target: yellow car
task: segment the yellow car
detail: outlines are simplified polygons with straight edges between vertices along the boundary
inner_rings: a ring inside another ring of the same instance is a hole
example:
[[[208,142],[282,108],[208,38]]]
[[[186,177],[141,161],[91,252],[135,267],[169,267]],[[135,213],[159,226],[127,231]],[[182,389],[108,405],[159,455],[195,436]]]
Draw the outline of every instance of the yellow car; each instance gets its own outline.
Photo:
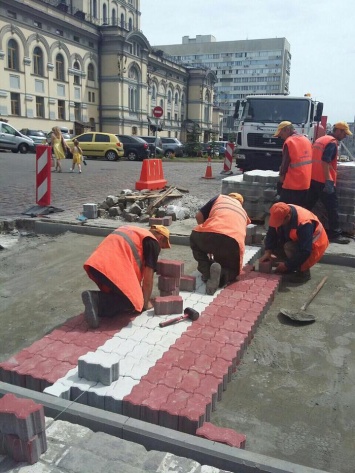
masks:
[[[73,140],[77,139],[84,155],[90,157],[104,157],[110,161],[115,161],[124,156],[124,150],[122,144],[116,135],[110,133],[94,132],[86,132],[67,141],[69,147],[73,147]]]

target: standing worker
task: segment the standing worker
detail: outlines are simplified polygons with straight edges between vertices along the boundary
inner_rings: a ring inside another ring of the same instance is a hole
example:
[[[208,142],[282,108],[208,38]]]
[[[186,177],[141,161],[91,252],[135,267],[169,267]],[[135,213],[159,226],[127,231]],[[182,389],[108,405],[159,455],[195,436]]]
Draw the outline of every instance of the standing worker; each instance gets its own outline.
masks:
[[[349,244],[350,240],[342,236],[339,223],[338,202],[336,188],[338,149],[339,142],[348,136],[352,135],[347,122],[338,122],[333,126],[332,133],[317,139],[313,145],[313,155],[312,174],[307,206],[308,210],[312,210],[318,200],[321,200],[327,212],[328,220],[328,236],[331,243]]]
[[[237,193],[232,193],[228,195],[220,195],[213,198],[204,205],[196,214],[196,220],[198,224],[193,230],[190,236],[190,246],[192,250],[194,259],[198,262],[198,270],[202,275],[202,279],[206,284],[206,293],[210,295],[214,294],[217,288],[234,281],[240,273],[243,263],[243,259],[245,248],[246,227],[250,223],[250,219],[242,206],[243,202],[243,197]]]
[[[85,263],[84,268],[88,275],[99,287],[100,291],[84,291],[81,296],[85,307],[85,319],[90,327],[95,328],[99,327],[99,317],[111,317],[126,312],[140,312],[154,307],[150,300],[153,288],[154,272],[156,270],[159,253],[162,248],[170,248],[169,235],[169,230],[161,225],[153,225],[149,230],[133,226],[123,226],[118,228],[105,238]]]
[[[279,172],[280,176],[279,179],[281,188],[279,201],[304,207],[306,206],[308,192],[311,180],[312,164],[312,145],[308,138],[303,135],[296,132],[291,122],[287,121],[282,121],[278,126],[274,137],[280,137],[284,142],[282,152],[282,161]]]
[[[283,275],[283,280],[290,282],[301,283],[308,281],[311,277],[310,268],[320,260],[329,244],[326,232],[319,220],[314,214],[302,207],[279,202],[270,207],[270,215],[269,226],[265,240],[265,252],[259,261],[264,262],[272,260],[274,254],[281,257],[285,261],[279,263],[274,272]]]

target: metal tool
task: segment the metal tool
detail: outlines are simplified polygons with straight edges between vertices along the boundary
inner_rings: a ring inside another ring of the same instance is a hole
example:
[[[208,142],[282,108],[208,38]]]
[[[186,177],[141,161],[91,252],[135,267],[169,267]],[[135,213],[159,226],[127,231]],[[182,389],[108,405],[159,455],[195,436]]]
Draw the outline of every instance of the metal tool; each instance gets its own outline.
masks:
[[[186,319],[189,319],[193,321],[197,320],[199,318],[199,314],[195,309],[189,308],[184,309],[184,314],[178,317],[159,323],[159,327],[165,327],[169,325],[174,324]]]
[[[313,322],[316,320],[314,315],[305,312],[308,306],[324,285],[329,276],[325,276],[318,285],[309,297],[305,303],[301,306],[299,310],[293,310],[281,308],[280,311],[282,314],[293,320],[300,322]]]

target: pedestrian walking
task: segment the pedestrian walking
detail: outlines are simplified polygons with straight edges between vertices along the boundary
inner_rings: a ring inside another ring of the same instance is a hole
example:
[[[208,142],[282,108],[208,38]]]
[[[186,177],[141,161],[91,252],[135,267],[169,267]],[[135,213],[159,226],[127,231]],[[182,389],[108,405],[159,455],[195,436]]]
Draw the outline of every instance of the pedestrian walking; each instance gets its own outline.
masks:
[[[246,212],[242,207],[243,201],[243,197],[237,193],[232,193],[228,195],[219,195],[209,200],[196,214],[196,220],[198,224],[193,230],[190,236],[190,245],[194,258],[198,264],[197,270],[202,274],[202,279],[206,284],[206,293],[210,295],[214,294],[218,287],[221,287],[236,280],[242,268],[245,249],[246,226],[251,222]]]
[[[282,121],[278,126],[277,130],[273,137],[279,137],[284,140],[282,152],[282,161],[279,172],[279,180],[280,196],[279,201],[284,203],[293,204],[305,207],[307,203],[307,198],[311,180],[312,164],[312,147],[311,143],[307,137],[297,132],[291,122],[287,121]]]
[[[71,152],[73,156],[72,164],[72,168],[70,168],[70,171],[74,172],[75,166],[76,165],[77,165],[79,173],[82,173],[81,164],[83,158],[83,154],[82,150],[79,145],[79,141],[76,139],[74,139],[72,149],[71,147]]]
[[[347,122],[338,122],[333,127],[331,134],[321,137],[314,142],[312,152],[312,168],[311,183],[306,207],[311,211],[319,200],[322,202],[326,210],[328,218],[328,236],[331,243],[347,244],[351,241],[342,235],[339,220],[338,201],[336,189],[338,150],[339,142],[348,136],[352,135]]]
[[[56,160],[55,169],[56,172],[62,172],[61,160],[66,158],[66,152],[69,148],[64,139],[61,132],[60,127],[56,126],[52,128],[51,141],[52,149]]]
[[[84,264],[84,268],[88,275],[99,287],[100,291],[83,291],[82,298],[85,308],[84,316],[89,326],[96,329],[99,325],[99,317],[112,317],[127,312],[133,313],[152,308],[151,296],[153,288],[154,273],[157,267],[158,256],[162,248],[170,248],[169,236],[171,232],[163,225],[152,225],[150,230],[133,226],[121,226],[108,235]]]

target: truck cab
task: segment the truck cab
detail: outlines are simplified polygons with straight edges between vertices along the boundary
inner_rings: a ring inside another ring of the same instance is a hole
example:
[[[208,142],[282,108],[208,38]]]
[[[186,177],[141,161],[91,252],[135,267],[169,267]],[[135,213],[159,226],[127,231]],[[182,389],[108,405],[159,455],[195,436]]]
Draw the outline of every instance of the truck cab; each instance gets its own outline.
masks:
[[[238,149],[236,163],[243,171],[257,169],[278,171],[281,163],[282,155],[283,140],[273,137],[280,122],[289,121],[293,124],[297,132],[305,135],[312,141],[325,134],[324,126],[320,123],[323,110],[323,103],[315,101],[307,95],[302,97],[279,95],[250,95],[244,99],[236,102],[234,117],[237,121],[237,145]]]

